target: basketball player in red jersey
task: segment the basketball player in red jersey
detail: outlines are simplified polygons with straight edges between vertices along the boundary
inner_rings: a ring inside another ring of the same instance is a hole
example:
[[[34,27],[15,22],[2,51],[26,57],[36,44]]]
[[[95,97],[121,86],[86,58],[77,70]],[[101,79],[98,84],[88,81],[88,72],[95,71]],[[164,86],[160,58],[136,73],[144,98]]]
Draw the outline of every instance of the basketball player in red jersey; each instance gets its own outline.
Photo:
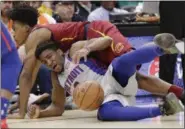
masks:
[[[74,43],[81,40],[88,40],[93,38],[97,38],[93,41],[99,43],[105,42],[101,47],[93,49],[89,52],[97,51],[93,55],[105,64],[109,65],[113,58],[127,52],[131,50],[132,48],[125,38],[121,34],[115,26],[108,22],[100,21],[90,22],[92,23],[86,22],[82,22],[64,23],[49,25],[36,25],[37,23],[38,14],[37,10],[29,6],[22,6],[20,5],[10,11],[9,16],[13,21],[14,37],[16,41],[19,45],[25,44],[26,50],[27,55],[24,62],[24,66],[21,73],[19,82],[20,90],[20,112],[13,118],[24,118],[26,111],[26,106],[30,90],[32,87],[34,82],[40,66],[40,62],[34,57],[34,53],[37,45],[41,42],[52,40],[58,42],[62,51],[66,52],[72,45]],[[110,42],[112,42],[111,47],[109,47]]]

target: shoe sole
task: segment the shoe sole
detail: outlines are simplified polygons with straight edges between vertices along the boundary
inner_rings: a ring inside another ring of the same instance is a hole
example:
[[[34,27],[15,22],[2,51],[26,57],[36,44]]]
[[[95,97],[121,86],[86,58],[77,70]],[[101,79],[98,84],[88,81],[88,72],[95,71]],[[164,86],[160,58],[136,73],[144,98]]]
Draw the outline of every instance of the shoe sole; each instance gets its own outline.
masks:
[[[174,38],[174,43],[170,43],[166,44],[160,42],[154,41],[154,43],[160,47],[168,52],[170,52],[172,54],[178,54],[179,53],[184,54],[185,53],[184,50],[184,45],[185,43],[183,41],[179,40],[176,39],[173,35],[167,33],[161,33],[163,34],[158,34],[162,37],[164,34],[164,36],[169,35],[170,36],[171,35],[172,38]]]
[[[173,105],[171,107],[175,113],[181,112],[185,110],[184,109],[179,100],[174,93],[169,93],[166,97],[166,101],[171,105]]]
[[[175,46],[178,51],[182,54],[185,54],[185,49],[184,51],[185,47],[185,43],[181,41],[181,42],[176,43]]]

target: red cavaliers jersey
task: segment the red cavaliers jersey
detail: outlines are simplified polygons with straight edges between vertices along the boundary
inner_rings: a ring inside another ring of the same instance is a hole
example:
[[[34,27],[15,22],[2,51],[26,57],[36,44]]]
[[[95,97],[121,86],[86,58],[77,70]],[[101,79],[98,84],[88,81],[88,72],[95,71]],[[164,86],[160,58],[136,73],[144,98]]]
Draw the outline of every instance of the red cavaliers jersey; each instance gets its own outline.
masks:
[[[68,22],[64,23],[51,24],[43,25],[36,25],[36,28],[35,26],[34,30],[40,28],[45,28],[49,29],[52,33],[52,40],[56,41],[60,44],[60,48],[65,52],[69,49],[70,49],[71,45],[77,41],[82,40],[84,40],[84,28],[85,24],[88,24],[88,22]]]
[[[113,41],[110,47],[104,50],[94,52],[95,57],[103,63],[107,65],[108,66],[112,61],[115,57],[119,56],[128,52],[132,49],[132,47],[127,40],[119,31],[116,27],[116,26],[106,21],[94,21],[90,23],[89,22],[70,22],[54,24],[41,25],[37,25],[34,29],[42,28],[46,28],[50,30],[52,33],[52,40],[57,41],[60,45],[61,51],[62,49],[65,53],[70,48],[72,44],[80,40],[90,39],[95,38],[106,36],[112,37]],[[89,23],[89,24],[86,31],[85,30],[85,25],[88,24]]]

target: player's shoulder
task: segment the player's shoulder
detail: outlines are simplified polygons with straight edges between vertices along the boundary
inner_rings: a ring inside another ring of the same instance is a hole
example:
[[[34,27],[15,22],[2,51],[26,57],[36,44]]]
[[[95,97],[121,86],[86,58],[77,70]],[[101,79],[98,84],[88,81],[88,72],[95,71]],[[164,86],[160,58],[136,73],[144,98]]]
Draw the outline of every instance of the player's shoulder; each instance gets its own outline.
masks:
[[[28,37],[28,39],[35,40],[49,40],[51,38],[52,32],[51,30],[45,27],[37,26],[39,27],[35,26],[37,27],[33,28]]]
[[[49,29],[49,28],[53,25],[55,24],[48,24],[42,25],[38,24],[36,25],[35,25],[31,31],[31,33],[30,34],[34,32],[35,33],[48,32],[52,31]]]
[[[52,33],[51,31],[46,28],[40,28],[38,29],[37,29],[31,32],[28,36],[25,42],[25,46],[27,51],[34,49],[35,47],[36,46],[41,43],[45,41],[47,41],[51,39]]]

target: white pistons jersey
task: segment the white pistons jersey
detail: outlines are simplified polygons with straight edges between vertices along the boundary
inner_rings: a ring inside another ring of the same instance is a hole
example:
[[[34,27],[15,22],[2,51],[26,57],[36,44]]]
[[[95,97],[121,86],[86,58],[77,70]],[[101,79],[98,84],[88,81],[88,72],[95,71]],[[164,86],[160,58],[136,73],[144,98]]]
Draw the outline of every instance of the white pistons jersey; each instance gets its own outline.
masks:
[[[60,74],[58,76],[59,81],[61,86],[70,94],[72,95],[74,87],[73,87],[76,82],[81,83],[88,81],[94,80],[100,83],[101,86],[104,91],[105,99],[106,102],[111,100],[115,100],[115,99],[120,101],[120,95],[123,96],[123,95],[128,96],[135,96],[135,95],[137,91],[137,87],[134,85],[127,86],[123,88],[114,78],[112,75],[112,65],[110,65],[108,69],[94,60],[92,59],[88,59],[86,62],[82,61],[81,60],[79,64],[74,64],[71,59],[71,57],[70,59],[66,53],[64,67],[64,71]],[[122,98],[123,99],[121,103],[124,103],[124,105],[130,105],[128,101],[125,102],[125,99],[126,98]],[[125,97],[127,98],[131,98],[129,97]]]

